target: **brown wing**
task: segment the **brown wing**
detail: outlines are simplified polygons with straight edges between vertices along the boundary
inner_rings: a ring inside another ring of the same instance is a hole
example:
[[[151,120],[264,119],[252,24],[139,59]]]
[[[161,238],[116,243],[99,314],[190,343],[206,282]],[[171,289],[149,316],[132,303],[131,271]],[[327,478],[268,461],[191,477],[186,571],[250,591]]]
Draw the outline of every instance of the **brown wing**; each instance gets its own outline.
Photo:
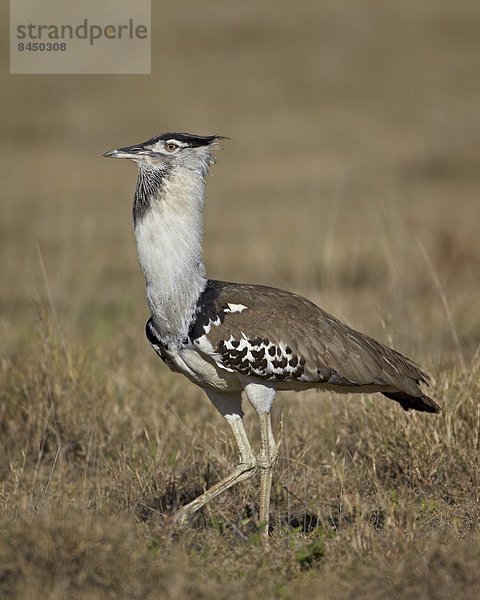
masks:
[[[248,375],[275,381],[296,381],[314,385],[326,384],[346,388],[376,388],[405,407],[438,413],[439,407],[421,391],[419,383],[428,383],[428,377],[413,361],[367,336],[350,328],[303,297],[271,287],[214,281],[210,281],[200,301],[198,317],[189,336],[201,351],[213,352],[220,366]]]

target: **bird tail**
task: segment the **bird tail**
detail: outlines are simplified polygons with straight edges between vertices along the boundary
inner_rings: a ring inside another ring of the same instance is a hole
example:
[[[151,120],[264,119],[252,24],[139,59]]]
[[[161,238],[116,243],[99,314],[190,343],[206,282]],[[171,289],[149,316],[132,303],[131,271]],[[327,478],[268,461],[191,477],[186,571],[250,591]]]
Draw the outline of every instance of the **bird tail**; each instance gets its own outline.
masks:
[[[411,410],[411,409],[424,412],[435,413],[440,413],[441,409],[434,400],[426,395],[415,396],[407,393],[408,392],[384,392],[383,394],[387,397],[400,403],[400,404],[404,410]]]

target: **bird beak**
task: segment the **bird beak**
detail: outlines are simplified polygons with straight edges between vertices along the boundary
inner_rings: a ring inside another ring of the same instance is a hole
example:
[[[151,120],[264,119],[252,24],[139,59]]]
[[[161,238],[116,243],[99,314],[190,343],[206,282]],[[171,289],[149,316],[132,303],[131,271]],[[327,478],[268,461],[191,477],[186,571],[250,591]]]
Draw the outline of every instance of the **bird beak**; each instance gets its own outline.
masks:
[[[140,146],[132,146],[116,149],[114,149],[103,154],[103,157],[112,158],[137,159],[141,156],[149,155],[152,153],[148,150],[146,150]]]

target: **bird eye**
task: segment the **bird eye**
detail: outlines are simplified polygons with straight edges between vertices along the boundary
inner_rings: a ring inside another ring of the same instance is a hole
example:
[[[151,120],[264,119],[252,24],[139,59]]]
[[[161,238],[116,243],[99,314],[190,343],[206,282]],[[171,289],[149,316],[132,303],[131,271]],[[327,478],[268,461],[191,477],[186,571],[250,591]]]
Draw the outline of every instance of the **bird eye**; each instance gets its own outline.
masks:
[[[178,145],[172,142],[167,142],[164,146],[165,150],[168,152],[172,153],[178,149],[179,147]]]

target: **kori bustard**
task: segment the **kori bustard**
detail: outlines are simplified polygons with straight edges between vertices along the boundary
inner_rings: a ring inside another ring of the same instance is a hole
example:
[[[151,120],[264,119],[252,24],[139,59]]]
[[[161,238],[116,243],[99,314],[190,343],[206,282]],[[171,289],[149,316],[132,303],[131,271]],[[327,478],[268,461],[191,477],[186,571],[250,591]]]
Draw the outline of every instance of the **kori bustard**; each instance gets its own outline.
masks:
[[[176,513],[177,521],[183,522],[212,499],[232,486],[260,472],[260,502],[259,519],[267,538],[272,474],[278,451],[272,431],[270,414],[277,390],[302,390],[313,388],[349,393],[378,392],[400,404],[403,409],[436,413],[440,410],[437,404],[422,391],[419,384],[428,382],[428,376],[410,359],[369,337],[350,328],[303,297],[279,289],[207,279],[202,258],[202,232],[205,197],[205,179],[214,160],[213,151],[220,136],[202,136],[184,133],[164,133],[139,144],[106,152],[105,157],[130,159],[138,164],[138,176],[133,202],[133,221],[139,261],[145,277],[148,303],[151,315],[146,325],[146,335],[154,350],[172,371],[181,373],[203,389],[230,426],[239,451],[239,462],[231,473]],[[260,454],[254,454],[243,425],[242,392],[246,395],[259,418],[261,441]]]

